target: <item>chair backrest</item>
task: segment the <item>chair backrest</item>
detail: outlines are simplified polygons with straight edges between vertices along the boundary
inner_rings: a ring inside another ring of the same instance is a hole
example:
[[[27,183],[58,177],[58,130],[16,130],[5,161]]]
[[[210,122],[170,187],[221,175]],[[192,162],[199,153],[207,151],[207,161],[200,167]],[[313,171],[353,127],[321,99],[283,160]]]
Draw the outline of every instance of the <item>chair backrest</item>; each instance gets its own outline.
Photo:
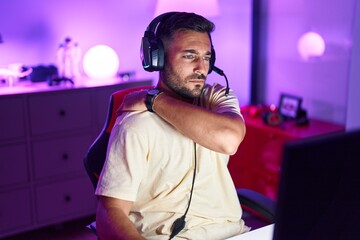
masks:
[[[107,148],[110,135],[112,129],[116,120],[116,112],[122,102],[124,98],[128,93],[142,89],[153,88],[150,86],[143,86],[139,87],[130,88],[126,89],[115,92],[111,95],[108,108],[107,117],[103,129],[90,147],[83,160],[85,168],[89,176],[94,188],[96,188],[99,177],[105,161],[106,157]]]

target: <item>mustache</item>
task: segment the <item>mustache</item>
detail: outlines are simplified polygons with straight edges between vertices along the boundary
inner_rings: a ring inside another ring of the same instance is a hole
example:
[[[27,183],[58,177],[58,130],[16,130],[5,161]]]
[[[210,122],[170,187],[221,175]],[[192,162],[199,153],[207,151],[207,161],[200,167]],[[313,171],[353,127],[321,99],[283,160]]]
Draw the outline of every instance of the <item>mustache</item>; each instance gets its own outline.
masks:
[[[206,76],[203,74],[198,75],[200,74],[194,74],[192,75],[187,78],[188,80],[195,79],[201,79],[206,80]]]

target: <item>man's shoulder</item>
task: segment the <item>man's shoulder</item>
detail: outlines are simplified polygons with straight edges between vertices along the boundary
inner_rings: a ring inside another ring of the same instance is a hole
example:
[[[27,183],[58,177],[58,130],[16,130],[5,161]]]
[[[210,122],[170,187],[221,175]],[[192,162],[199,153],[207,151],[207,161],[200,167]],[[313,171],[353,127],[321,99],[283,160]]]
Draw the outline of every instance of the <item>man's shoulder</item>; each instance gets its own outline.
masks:
[[[205,84],[201,95],[201,99],[207,101],[231,101],[237,98],[233,91],[230,88],[230,91],[228,95],[226,94],[227,90],[228,89],[224,86],[218,83],[215,83],[211,84]]]
[[[216,83],[209,84],[207,83],[204,85],[203,92],[204,93],[211,91],[211,92],[216,91],[214,92],[225,91],[226,89],[226,87],[221,85],[221,84],[214,82]]]
[[[200,101],[199,105],[210,110],[220,112],[233,112],[237,114],[240,114],[239,103],[237,98],[233,91],[230,88],[230,91],[228,95],[226,95],[226,87],[223,86],[217,83],[213,83],[212,85],[208,84],[205,85],[201,96],[199,100]]]
[[[144,123],[152,120],[154,114],[147,111],[141,112],[135,111],[133,112],[126,112],[119,116],[117,120],[118,124],[127,124],[131,125],[144,124]]]
[[[115,125],[119,126],[120,128],[131,129],[137,129],[140,131],[142,131],[149,128],[149,126],[153,126],[158,124],[157,122],[162,120],[156,114],[146,111],[142,112],[130,112],[124,113],[117,118]]]
[[[145,137],[146,136],[154,136],[154,133],[158,134],[163,132],[167,134],[178,131],[174,127],[158,116],[157,114],[146,111],[142,112],[129,112],[123,114],[118,117],[112,130],[113,136],[114,134],[129,135],[136,135]]]

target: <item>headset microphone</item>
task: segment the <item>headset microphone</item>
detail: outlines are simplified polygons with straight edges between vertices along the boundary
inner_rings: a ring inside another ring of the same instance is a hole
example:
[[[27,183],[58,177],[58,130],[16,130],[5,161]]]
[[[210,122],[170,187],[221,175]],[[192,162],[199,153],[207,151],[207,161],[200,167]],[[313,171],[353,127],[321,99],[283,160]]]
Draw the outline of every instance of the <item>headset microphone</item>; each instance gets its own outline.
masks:
[[[229,85],[228,80],[226,76],[223,71],[224,70],[222,70],[215,66],[214,65],[212,70],[216,72],[218,74],[224,77],[226,82],[226,87],[225,96],[228,96],[229,92]]]

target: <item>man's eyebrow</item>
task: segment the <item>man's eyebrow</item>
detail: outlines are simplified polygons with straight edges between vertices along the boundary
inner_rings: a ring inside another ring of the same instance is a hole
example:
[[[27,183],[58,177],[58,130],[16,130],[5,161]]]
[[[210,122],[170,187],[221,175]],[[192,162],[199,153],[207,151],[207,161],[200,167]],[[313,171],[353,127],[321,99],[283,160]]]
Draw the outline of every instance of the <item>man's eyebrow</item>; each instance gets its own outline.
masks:
[[[199,54],[199,52],[193,49],[185,49],[187,50],[183,50],[182,52],[195,54]],[[205,55],[211,55],[211,52],[209,51],[207,51]]]

